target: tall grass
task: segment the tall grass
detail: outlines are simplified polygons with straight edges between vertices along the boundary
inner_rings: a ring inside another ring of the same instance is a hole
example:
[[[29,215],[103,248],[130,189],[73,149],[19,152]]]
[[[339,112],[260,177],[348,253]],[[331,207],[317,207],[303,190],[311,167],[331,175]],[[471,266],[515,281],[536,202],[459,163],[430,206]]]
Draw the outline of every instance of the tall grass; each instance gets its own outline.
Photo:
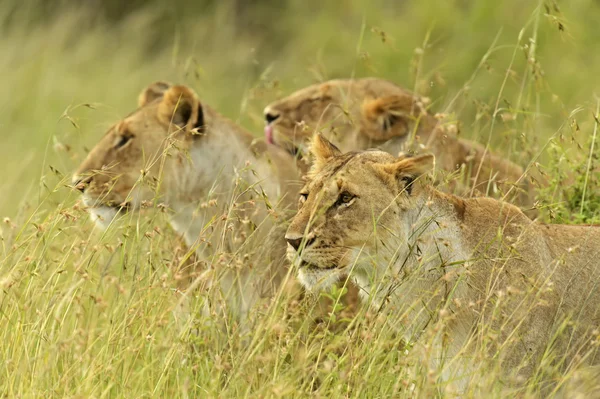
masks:
[[[184,7],[145,7],[115,23],[98,18],[85,7],[59,9],[49,18],[33,18],[35,1],[22,9],[1,5],[0,71],[4,95],[0,100],[3,172],[0,188],[1,240],[0,289],[0,393],[8,397],[323,397],[452,396],[453,385],[441,383],[427,364],[427,348],[416,350],[404,345],[384,318],[369,313],[350,319],[340,305],[328,318],[313,320],[313,300],[274,302],[253,331],[208,329],[192,335],[174,325],[172,312],[178,300],[169,266],[176,240],[161,212],[131,215],[105,233],[96,232],[70,186],[70,174],[109,125],[133,110],[138,92],[154,79],[191,84],[205,102],[259,135],[262,130],[262,108],[270,101],[314,81],[336,77],[382,76],[432,98],[434,111],[454,113],[461,122],[461,135],[484,143],[530,169],[535,180],[547,182],[538,194],[543,218],[563,222],[598,221],[599,200],[596,76],[600,66],[598,19],[600,6],[595,0],[477,2],[353,0],[345,2],[289,1],[275,9],[260,5],[249,11],[252,23],[240,24],[231,3],[223,2],[191,13]],[[479,385],[472,395],[508,396],[516,393],[499,382],[497,365],[492,361],[479,371]],[[582,371],[577,389],[585,392],[594,380]],[[199,293],[191,311],[200,314],[203,293]],[[519,393],[533,395],[525,386]]]

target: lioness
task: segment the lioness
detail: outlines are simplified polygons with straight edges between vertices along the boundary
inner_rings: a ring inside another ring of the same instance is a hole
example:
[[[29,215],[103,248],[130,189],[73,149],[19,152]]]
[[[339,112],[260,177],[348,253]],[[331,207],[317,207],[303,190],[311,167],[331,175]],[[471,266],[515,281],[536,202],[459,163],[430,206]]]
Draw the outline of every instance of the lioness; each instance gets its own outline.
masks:
[[[290,200],[295,203],[300,176],[293,157],[275,146],[254,140],[251,134],[199,101],[193,90],[185,86],[176,86],[157,81],[139,95],[139,108],[119,122],[112,126],[79,167],[72,182],[83,194],[83,200],[93,219],[105,228],[118,213],[139,208],[145,203],[158,199],[168,207],[172,228],[183,236],[187,246],[196,252],[203,265],[203,272],[216,275],[210,282],[219,281],[220,290],[233,313],[243,317],[259,298],[271,295],[287,272],[285,257],[284,222]],[[177,270],[184,289],[200,270]]]
[[[414,150],[418,152],[429,151],[436,155],[437,167],[449,172],[454,172],[466,167],[463,172],[469,186],[482,193],[500,195],[511,191],[511,198],[518,193],[514,186],[516,182],[521,190],[528,190],[522,168],[504,158],[491,153],[480,144],[456,137],[456,124],[445,125],[425,109],[427,101],[388,81],[376,78],[332,80],[307,87],[267,106],[264,111],[266,121],[265,134],[268,141],[281,147],[292,153],[302,152],[315,129],[320,132],[344,152],[378,148],[395,155],[401,151]],[[533,202],[527,193],[518,196],[518,204],[531,206]]]
[[[344,154],[321,135],[316,135],[312,148],[315,162],[299,198],[299,210],[287,229],[288,256],[298,270],[299,279],[309,291],[322,289],[347,275],[357,284],[364,299],[406,325],[402,330],[406,341],[415,342],[432,324],[442,325],[437,359],[439,365],[460,355],[476,357],[475,353],[485,352],[492,358],[498,358],[508,374],[515,372],[520,377],[529,377],[541,361],[566,367],[583,362],[600,363],[600,317],[600,227],[539,224],[529,219],[515,206],[489,198],[464,198],[440,192],[425,182],[423,176],[433,168],[434,157],[430,155],[397,158],[385,152],[374,150]],[[475,365],[458,368],[454,363],[446,373],[468,373]]]

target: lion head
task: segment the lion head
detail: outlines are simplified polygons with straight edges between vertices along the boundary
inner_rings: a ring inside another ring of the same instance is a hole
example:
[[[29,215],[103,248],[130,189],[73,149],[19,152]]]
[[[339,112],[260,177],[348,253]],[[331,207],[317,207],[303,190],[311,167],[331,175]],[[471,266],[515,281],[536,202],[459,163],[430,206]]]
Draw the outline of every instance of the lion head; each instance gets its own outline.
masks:
[[[410,92],[388,81],[374,78],[330,80],[324,83],[309,86],[267,106],[264,110],[266,122],[265,133],[267,141],[280,146],[293,153],[304,150],[314,131],[319,131],[343,151],[380,147],[384,143],[393,139],[403,141],[414,130],[418,131],[431,130],[436,126],[437,120],[425,110],[426,99],[415,96]]]
[[[164,82],[157,82],[144,89],[138,99],[138,109],[111,127],[84,160],[73,177],[73,185],[83,193],[83,200],[94,220],[102,227],[106,227],[120,211],[139,208],[143,202],[156,198],[156,183],[162,174],[169,174],[174,164],[181,161],[182,154],[203,131],[205,120],[205,113],[195,93],[185,86],[173,86]],[[172,149],[177,149],[178,156],[175,160],[165,156]]]
[[[318,132],[344,152],[377,148],[395,155],[401,152],[435,154],[437,168],[448,173],[449,189],[467,195],[482,193],[516,200],[519,205],[531,207],[535,195],[524,176],[523,168],[502,156],[497,155],[481,144],[460,138],[457,121],[443,120],[440,115],[433,115],[426,110],[429,99],[419,97],[388,81],[376,78],[356,79],[333,80],[307,87],[267,106],[264,111],[266,122],[265,133],[267,141],[275,144],[294,154],[304,154],[307,145],[314,132]]]
[[[406,211],[420,206],[424,199],[419,194],[423,189],[417,179],[433,167],[433,156],[427,154],[411,158],[397,158],[385,152],[375,150],[342,154],[340,150],[320,135],[316,135],[311,148],[315,162],[300,196],[298,213],[293,219],[286,233],[288,244],[288,257],[298,267],[300,279],[307,289],[325,288],[337,281],[340,277],[359,274],[378,257],[378,262],[391,261],[395,248],[382,247],[382,243],[408,239],[410,221],[405,218]],[[398,233],[398,226],[404,226],[405,237]]]

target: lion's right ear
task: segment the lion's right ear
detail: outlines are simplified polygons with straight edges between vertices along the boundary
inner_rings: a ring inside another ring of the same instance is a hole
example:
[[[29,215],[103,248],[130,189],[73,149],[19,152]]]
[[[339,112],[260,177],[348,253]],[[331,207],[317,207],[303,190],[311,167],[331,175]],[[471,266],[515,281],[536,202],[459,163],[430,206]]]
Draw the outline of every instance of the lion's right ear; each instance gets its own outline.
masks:
[[[319,133],[316,133],[313,137],[310,147],[311,152],[314,158],[313,167],[313,172],[319,170],[333,157],[341,155],[341,151],[333,144],[325,138]]]
[[[373,140],[380,141],[384,141],[396,137],[404,136],[409,133],[410,122],[416,118],[420,111],[414,96],[409,94],[402,95],[393,95],[368,99],[363,102],[361,109],[363,130],[364,134]]]
[[[168,83],[163,81],[158,81],[151,84],[140,93],[138,97],[138,106],[142,107],[151,102],[163,96],[166,90],[168,90],[172,85]]]
[[[187,131],[197,128],[202,128],[204,125],[204,119],[202,107],[195,92],[191,89],[185,86],[179,85],[168,87],[164,94],[162,100],[159,105],[157,115],[159,120],[166,125],[174,124],[182,128]]]

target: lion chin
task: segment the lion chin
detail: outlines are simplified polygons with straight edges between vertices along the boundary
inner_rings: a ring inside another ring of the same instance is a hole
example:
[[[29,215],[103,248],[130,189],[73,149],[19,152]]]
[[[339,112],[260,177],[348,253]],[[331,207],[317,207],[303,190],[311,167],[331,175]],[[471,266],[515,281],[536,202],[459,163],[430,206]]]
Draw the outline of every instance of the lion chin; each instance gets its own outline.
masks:
[[[117,216],[120,213],[119,210],[113,207],[105,206],[98,207],[92,207],[88,208],[88,212],[92,220],[96,225],[96,226],[102,230],[106,230]]]
[[[330,288],[344,277],[342,271],[336,268],[328,269],[323,269],[316,266],[304,263],[298,267],[298,278],[302,285],[309,291],[316,292],[329,290]]]

